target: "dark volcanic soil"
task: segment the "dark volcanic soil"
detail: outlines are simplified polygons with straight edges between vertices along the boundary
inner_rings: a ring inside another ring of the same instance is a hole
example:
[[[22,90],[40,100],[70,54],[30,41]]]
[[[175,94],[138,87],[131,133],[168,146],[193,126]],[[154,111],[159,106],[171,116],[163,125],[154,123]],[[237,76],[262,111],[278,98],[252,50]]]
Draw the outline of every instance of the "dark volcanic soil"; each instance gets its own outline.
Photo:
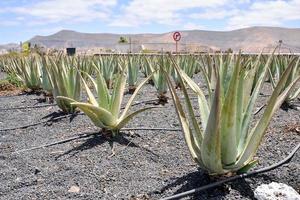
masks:
[[[213,182],[191,159],[181,131],[174,132],[166,131],[137,131],[125,132],[119,137],[112,139],[99,135],[46,148],[20,153],[12,153],[15,151],[49,143],[84,133],[91,133],[99,131],[85,115],[79,115],[70,122],[69,118],[45,125],[40,125],[24,129],[0,132],[0,199],[133,199],[137,197],[141,199],[157,199],[195,188]],[[275,181],[285,183],[291,186],[299,192],[300,188],[300,152],[298,152],[289,164],[260,176],[238,181],[192,196],[186,199],[253,199],[253,190],[260,184]],[[284,158],[300,141],[300,134],[293,131],[293,126],[300,126],[300,118],[299,111],[291,110],[287,111],[279,110],[275,114],[265,137],[257,154],[260,162],[257,168],[267,166]],[[0,124],[0,129],[9,128],[33,123],[48,115],[58,112],[58,107],[55,106],[23,110],[1,110],[3,108],[23,106],[44,105],[38,101],[42,97],[35,95],[12,97],[0,97]],[[127,127],[163,127],[180,128],[172,101],[161,108],[138,115]],[[141,100],[155,98],[155,89],[147,84],[136,100]],[[261,105],[266,101],[266,97],[260,97],[257,107]],[[262,93],[270,94],[268,84]],[[146,106],[138,105],[134,109]],[[125,101],[129,98],[127,94]],[[261,112],[257,117],[261,117]]]

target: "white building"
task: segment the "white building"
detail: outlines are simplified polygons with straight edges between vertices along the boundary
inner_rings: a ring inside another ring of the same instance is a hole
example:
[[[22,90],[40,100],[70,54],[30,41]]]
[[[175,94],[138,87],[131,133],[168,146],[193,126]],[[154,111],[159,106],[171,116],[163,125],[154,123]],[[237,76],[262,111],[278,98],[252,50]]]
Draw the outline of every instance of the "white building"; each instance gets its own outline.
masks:
[[[7,54],[9,52],[5,49],[0,49],[0,55]]]

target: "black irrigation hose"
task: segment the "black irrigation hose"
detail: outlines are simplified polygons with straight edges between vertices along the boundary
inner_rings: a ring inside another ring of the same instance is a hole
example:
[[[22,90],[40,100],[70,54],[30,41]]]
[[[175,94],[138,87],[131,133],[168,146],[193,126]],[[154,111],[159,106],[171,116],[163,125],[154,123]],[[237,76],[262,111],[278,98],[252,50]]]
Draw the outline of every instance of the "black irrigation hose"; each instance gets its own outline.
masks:
[[[26,93],[22,93],[20,94],[14,95],[4,96],[0,96],[0,99],[5,98],[15,97],[27,95]]]
[[[262,94],[261,92],[260,96],[263,97],[268,97],[272,95],[270,94]]]
[[[161,131],[180,131],[183,129],[168,128],[154,128],[142,127],[139,127],[135,128],[122,128],[121,131],[130,131],[139,130],[143,130],[158,131],[156,130]]]
[[[15,107],[5,108],[0,108],[0,111],[17,110],[28,109],[42,108],[45,107],[56,106],[57,104],[55,103],[53,104],[38,105],[34,106]],[[139,105],[144,103],[148,103],[156,101],[160,101],[159,100],[158,98],[154,98],[154,99],[145,100],[141,101],[137,101],[137,102],[132,104],[131,106],[134,106]],[[198,97],[192,97],[189,99],[194,99]],[[122,107],[123,110],[126,107]]]
[[[0,129],[0,132],[10,131],[19,129],[23,129],[34,126],[50,122],[65,118],[66,118],[73,115],[74,114],[70,114],[66,115],[52,119],[38,122],[22,126],[10,128],[2,129]],[[152,99],[148,100],[137,102],[131,105],[134,106],[141,104],[150,102],[158,100],[159,99]],[[78,113],[80,114],[76,114],[79,115],[84,115],[84,113]],[[122,109],[126,108],[124,107],[120,108]],[[176,131],[180,129],[175,129]],[[196,98],[198,97],[195,97],[192,99]]]
[[[13,152],[11,153],[13,154],[25,152],[38,149],[44,148],[56,145],[61,144],[72,141],[78,139],[86,138],[94,135],[98,134],[100,133],[89,133],[91,134],[86,133],[85,134],[81,134],[77,136],[72,137],[58,141],[51,143],[47,144],[34,147],[27,149],[25,149]]]
[[[25,152],[38,149],[44,148],[56,145],[61,144],[72,141],[78,139],[86,138],[91,136],[99,134],[99,132],[94,132],[96,133],[84,133],[77,136],[76,136],[61,140],[47,144],[42,145],[34,147],[27,149],[20,150],[18,151],[12,152],[12,154],[18,153]],[[136,128],[122,128],[121,131],[141,130],[155,130],[172,131],[181,131],[181,129],[163,128],[151,128],[140,127]]]
[[[4,108],[0,108],[0,111],[17,110],[28,109],[42,108],[45,107],[55,106],[58,104],[46,104],[44,105],[28,106],[20,107],[16,107]],[[140,104],[147,103],[155,101],[159,101],[158,100],[156,97],[155,99],[151,99],[138,102],[132,104],[132,106],[138,105]],[[122,107],[123,109],[126,107]]]
[[[52,122],[57,120],[66,118],[70,116],[72,116],[75,114],[67,114],[69,115],[60,116],[62,117],[58,117],[51,119],[37,122],[30,124],[29,124],[22,126],[14,127],[12,128],[0,129],[0,133],[2,132],[15,130],[19,129],[23,129],[38,125],[47,123]],[[140,104],[145,102],[147,101],[142,101],[144,102],[139,102],[134,105]],[[83,113],[79,113],[76,115],[86,115]],[[126,107],[122,107],[123,110]],[[151,100],[146,100],[149,101],[153,101]]]
[[[137,102],[132,104],[131,106],[134,106],[146,103],[155,102],[153,101],[157,101],[160,99],[156,98],[154,99],[145,100],[141,101],[137,101]],[[126,106],[122,107],[122,109],[126,108],[124,107]]]
[[[47,104],[43,105],[30,106],[18,107],[4,108],[0,108],[0,111],[17,110],[28,109],[42,108],[45,107],[55,106],[58,104]]]
[[[19,129],[23,129],[34,126],[38,125],[43,124],[54,121],[61,119],[63,119],[73,115],[74,114],[70,114],[66,115],[59,117],[47,120],[41,121],[34,123],[22,126],[10,128],[2,129],[0,129],[0,132],[10,131]],[[132,106],[138,105],[144,103],[151,102],[156,100],[158,99],[149,99],[151,100],[147,100],[139,102],[132,104]],[[84,115],[84,113],[78,113],[80,114],[76,114],[79,115]],[[123,110],[126,107],[122,107]]]
[[[144,100],[139,102],[138,100],[137,102],[132,104],[131,106],[134,106],[146,103],[154,102],[157,101],[158,103],[159,99],[157,98],[153,98],[155,99]],[[198,99],[198,97],[190,97],[190,99]],[[125,107],[122,107],[123,110]],[[182,98],[184,98],[183,96]]]
[[[253,170],[247,173],[245,173],[238,175],[213,183],[194,189],[181,193],[161,199],[162,200],[172,200],[182,198],[198,192],[213,188],[215,187],[223,184],[229,182],[239,179],[245,178],[270,171],[275,169],[289,162],[293,157],[297,151],[300,147],[300,142],[293,150],[289,155],[282,160],[270,166],[256,170]]]
[[[267,105],[265,104],[263,105],[257,109],[254,113],[254,115],[256,115]]]
[[[47,121],[40,121],[42,122],[38,122],[22,126],[10,128],[2,129],[0,129],[0,132],[10,131],[19,129],[23,129],[34,126],[45,123],[49,122]],[[2,133],[1,135],[3,135]]]
[[[55,106],[58,104],[46,104],[44,105],[28,106],[20,107],[16,107],[4,108],[0,108],[0,111],[17,110],[28,109],[42,108],[45,107]],[[131,105],[133,106],[145,103],[153,102],[154,101],[158,101],[158,100],[156,97],[155,99],[151,99],[147,100],[134,103]],[[126,107],[122,107],[123,110]]]
[[[42,121],[26,125],[17,127],[2,129],[0,129],[0,132],[10,131],[19,129],[23,129],[34,126],[47,123],[52,122],[57,120],[66,118],[75,115],[73,114],[68,114],[66,115],[65,115],[58,117]],[[77,113],[79,114],[75,114],[78,115],[83,115],[83,113]]]

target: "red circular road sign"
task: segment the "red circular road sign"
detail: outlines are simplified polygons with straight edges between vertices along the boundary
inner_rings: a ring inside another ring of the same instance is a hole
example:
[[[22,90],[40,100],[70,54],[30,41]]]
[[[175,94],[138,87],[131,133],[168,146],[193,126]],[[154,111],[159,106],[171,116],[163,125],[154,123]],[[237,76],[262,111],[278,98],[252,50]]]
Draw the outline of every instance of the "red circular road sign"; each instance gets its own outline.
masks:
[[[180,32],[174,32],[173,37],[173,39],[177,42],[181,39],[181,35]]]

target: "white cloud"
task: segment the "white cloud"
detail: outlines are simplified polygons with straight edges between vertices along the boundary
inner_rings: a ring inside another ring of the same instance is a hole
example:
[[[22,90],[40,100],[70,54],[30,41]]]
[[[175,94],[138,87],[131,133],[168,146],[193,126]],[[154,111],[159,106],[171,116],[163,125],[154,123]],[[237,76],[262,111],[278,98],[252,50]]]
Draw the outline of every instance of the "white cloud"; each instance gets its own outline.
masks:
[[[110,25],[115,26],[137,26],[142,24],[155,23],[163,24],[168,25],[175,25],[181,22],[183,20],[180,18],[184,17],[181,12],[185,11],[189,9],[202,8],[206,8],[224,5],[227,0],[213,0],[209,1],[197,0],[153,0],[149,1],[139,0],[133,0],[126,5],[121,9],[122,13],[113,20]]]
[[[207,24],[204,20],[219,20],[216,22],[225,25],[224,29],[234,29],[258,25],[273,26],[280,26],[293,20],[300,20],[300,0],[239,0],[235,1],[231,0],[212,0],[208,1],[200,0],[153,0],[149,1],[141,0],[129,0],[124,4],[125,1],[111,0],[11,0],[17,2],[23,1],[16,7],[4,7],[0,8],[0,18],[3,13],[9,13],[14,16],[8,19],[4,14],[3,17],[7,20],[1,20],[0,25],[5,26],[17,26],[21,24],[29,26],[33,28],[54,23],[50,25],[63,26],[67,23],[72,24],[82,22],[92,22],[111,26],[122,27],[137,27],[145,25],[166,25],[178,29],[182,28],[187,29],[205,29],[199,24]],[[10,5],[9,3],[4,5]]]
[[[42,1],[30,6],[12,8],[12,11],[18,14],[25,16],[32,16],[37,18],[45,23],[52,23],[65,21],[69,22],[80,21],[91,21],[97,19],[106,19],[108,16],[110,11],[109,7],[116,5],[116,0],[112,0],[108,1],[104,0],[45,0],[47,1]]]
[[[241,10],[229,19],[228,24],[228,29],[233,29],[246,27],[260,25],[274,26],[278,26],[283,25],[285,21],[296,20],[300,20],[300,0],[285,1],[279,0],[275,0],[277,1],[272,1],[256,2],[251,5],[249,9]]]
[[[250,3],[252,1],[250,0],[237,0],[237,3],[242,4]]]
[[[193,13],[189,15],[190,18],[195,19],[207,20],[220,19],[224,19],[224,18],[233,16],[238,13],[238,10],[236,9],[226,10],[228,9],[217,9],[213,8],[215,9],[208,9],[203,12],[199,13]]]

